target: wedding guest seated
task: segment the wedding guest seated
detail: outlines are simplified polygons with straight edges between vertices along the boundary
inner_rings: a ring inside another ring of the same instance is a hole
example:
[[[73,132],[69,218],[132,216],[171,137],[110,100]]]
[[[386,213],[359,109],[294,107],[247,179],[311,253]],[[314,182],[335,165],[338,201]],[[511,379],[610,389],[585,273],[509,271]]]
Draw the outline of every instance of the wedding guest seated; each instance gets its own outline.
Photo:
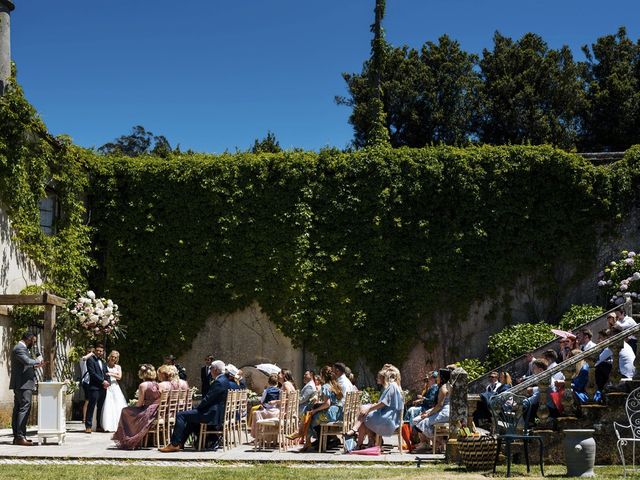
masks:
[[[228,364],[226,367],[225,374],[229,382],[229,388],[236,390],[243,388],[239,384],[237,378],[239,371],[233,364]]]
[[[318,397],[318,392],[314,380],[315,372],[311,370],[306,370],[303,376],[304,385],[300,393],[299,402],[299,415],[302,416],[306,412],[310,410]]]
[[[217,360],[211,363],[211,373],[214,380],[211,384],[206,396],[203,397],[197,408],[178,412],[176,416],[175,426],[169,444],[158,450],[164,453],[176,452],[180,451],[189,435],[194,434],[198,431],[201,423],[206,423],[216,430],[221,429],[224,418],[225,405],[229,388],[229,381],[225,375],[225,363],[219,360]],[[218,440],[216,437],[212,449],[217,449]]]
[[[322,368],[320,375],[324,382],[321,388],[320,397],[320,403],[315,405],[309,412],[311,416],[310,422],[306,424],[301,423],[300,428],[298,432],[287,437],[293,439],[305,436],[305,444],[301,451],[307,451],[311,449],[311,438],[313,433],[318,438],[318,432],[320,424],[324,423],[340,421],[342,419],[343,409],[339,404],[342,397],[342,391],[336,380],[335,376],[330,365]]]
[[[614,332],[612,334],[626,329],[637,325],[636,321],[632,317],[625,314],[624,308],[621,307],[615,311],[615,322],[609,322],[610,328],[612,328]],[[635,354],[637,347],[637,339],[635,335],[631,335],[625,340],[629,345],[634,353]]]
[[[526,369],[522,375],[518,378],[517,382],[520,383],[524,381],[527,378],[533,375],[532,370],[532,365],[534,360],[536,359],[532,351],[525,353],[526,361]]]
[[[562,337],[559,341],[560,349],[557,357],[561,362],[569,358],[572,348],[571,343],[571,339],[567,337]]]
[[[549,414],[552,418],[557,418],[561,412],[562,406],[560,399],[564,390],[565,378],[564,374],[561,371],[554,374],[550,377],[550,382],[548,390],[548,399],[551,399],[547,403]],[[543,358],[548,362],[547,370],[557,366],[557,354],[554,350],[550,349],[543,352]]]
[[[489,378],[489,383],[485,389],[486,392],[495,393],[500,388],[501,384],[499,381],[499,375],[497,371],[494,371],[490,373]]]
[[[574,396],[580,404],[587,402],[589,398],[586,390],[586,386],[588,382],[589,365],[583,359],[575,365],[575,370],[571,385]],[[582,353],[581,349],[576,349],[572,351],[572,356]]]
[[[450,410],[449,402],[450,398],[450,387],[448,383],[450,379],[451,371],[448,369],[441,369],[439,372],[439,387],[437,401],[436,405],[432,408],[424,412],[412,421],[416,429],[419,432],[420,442],[416,447],[416,451],[425,451],[428,447],[428,439],[433,433],[434,424],[439,423],[448,422],[449,418]]]
[[[187,391],[189,387],[186,381],[179,378],[179,373],[177,369],[174,365],[163,365],[158,368],[157,373],[159,382],[158,386],[161,391],[182,390]]]
[[[485,392],[480,393],[480,400],[477,405],[476,410],[473,415],[473,420],[475,425],[485,427],[491,420],[491,413],[489,405],[490,399],[495,395],[502,393],[512,387],[512,382],[510,374],[505,371],[497,372],[495,371],[490,373],[490,383]],[[490,387],[497,385],[497,387],[491,388]]]
[[[160,395],[160,390],[156,381],[156,372],[154,367],[149,364],[144,364],[139,367],[138,375],[142,382],[139,386],[137,394],[138,399],[136,406],[130,406],[122,409],[117,429],[112,438],[118,448],[131,450],[140,446],[156,416]]]
[[[257,422],[260,420],[275,418],[279,416],[280,399],[278,399],[262,402],[263,409],[255,410],[252,421],[252,433],[255,441],[255,434],[257,433],[256,426]],[[290,393],[296,390],[292,374],[288,369],[282,369],[278,376],[278,382],[281,386],[279,394],[283,391]]]
[[[510,373],[506,371],[501,371],[499,374],[499,379],[500,387],[497,389],[496,394],[499,394],[510,389],[513,385],[512,384],[512,379]]]
[[[268,385],[263,391],[259,404],[254,406],[249,413],[248,423],[250,426],[252,432],[255,436],[255,413],[262,409],[270,409],[280,397],[280,390],[278,387],[278,373],[269,374],[267,381]]]
[[[606,347],[601,353],[595,367],[595,376],[596,384],[598,389],[594,396],[594,401],[600,401],[603,389],[609,380],[612,364],[613,354],[610,348]],[[635,371],[634,363],[635,359],[635,354],[631,347],[627,342],[623,342],[623,347],[620,351],[619,356],[618,366],[620,374],[623,378],[633,378]],[[611,329],[604,329],[599,332],[599,342],[608,338],[614,333]]]
[[[591,330],[587,328],[584,328],[578,332],[577,336],[577,340],[579,347],[581,351],[586,351],[596,346],[596,345],[592,340],[593,335]]]
[[[333,370],[336,377],[338,383],[341,388],[342,393],[343,400],[348,392],[356,390],[349,378],[346,374],[347,368],[345,364],[341,362],[338,362],[333,364]]]
[[[407,409],[404,420],[410,422],[423,412],[431,408],[435,405],[437,398],[438,386],[437,382],[438,376],[438,372],[434,370],[431,372],[423,379],[425,383],[424,387],[420,395],[413,401],[413,405]]]
[[[387,364],[378,372],[377,381],[383,388],[379,401],[375,404],[363,405],[352,430],[346,436],[357,436],[357,448],[364,448],[364,438],[368,439],[369,446],[373,446],[375,442],[375,435],[386,436],[392,435],[400,426],[402,421],[401,415],[404,404],[403,395],[400,383],[400,371],[391,364]]]
[[[527,400],[524,405],[524,418],[531,424],[533,424],[536,417],[539,404],[539,386],[529,387],[527,391]],[[535,359],[532,363],[532,375],[537,375],[544,372],[548,367],[546,360],[540,359]],[[547,401],[547,406],[549,406],[550,400]]]

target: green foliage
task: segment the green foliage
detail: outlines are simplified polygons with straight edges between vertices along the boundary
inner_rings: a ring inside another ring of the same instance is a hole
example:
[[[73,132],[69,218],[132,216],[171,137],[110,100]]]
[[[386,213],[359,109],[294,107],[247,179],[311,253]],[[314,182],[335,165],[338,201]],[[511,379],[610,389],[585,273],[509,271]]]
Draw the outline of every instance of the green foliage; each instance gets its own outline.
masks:
[[[454,303],[456,318],[465,318],[472,300],[491,295],[526,272],[553,287],[554,294],[561,296],[570,285],[551,282],[554,265],[572,262],[582,267],[575,278],[596,267],[583,259],[594,257],[599,225],[621,216],[627,207],[632,176],[619,174],[629,169],[633,154],[616,169],[595,167],[579,157],[548,147],[488,147],[463,149],[442,147],[409,150],[376,148],[347,153],[334,150],[269,154],[182,155],[166,159],[97,157],[92,164],[92,218],[99,269],[91,285],[117,302],[125,313],[129,332],[118,348],[131,353],[129,362],[160,361],[162,352],[185,352],[210,314],[236,311],[256,302],[297,347],[303,344],[323,362],[340,359],[353,364],[362,354],[375,369],[385,362],[400,363],[417,341],[416,332],[430,326],[432,311]]]
[[[107,143],[98,149],[101,154],[110,155],[124,155],[132,157],[150,154],[156,156],[164,158],[168,157],[173,151],[170,144],[166,138],[162,135],[158,136],[147,130],[142,126],[133,126],[130,135],[123,135],[119,137],[112,142]]]
[[[467,372],[468,376],[468,381],[472,381],[481,376],[487,371],[485,364],[480,360],[476,358],[466,358],[462,360],[457,362],[456,361],[456,365],[462,368]]]
[[[278,153],[282,151],[282,149],[274,133],[268,130],[266,137],[260,140],[256,139],[253,146],[250,151],[253,153]]]
[[[582,92],[578,74],[578,66],[574,61],[570,50],[566,45],[559,50],[551,50],[540,36],[528,32],[517,42],[496,32],[492,51],[485,49],[480,64],[483,81],[482,91],[483,99],[483,121],[479,132],[481,141],[493,144],[525,144],[542,144],[546,143],[565,148],[574,146],[577,133],[577,114],[581,105]]]
[[[404,146],[421,147],[430,143],[467,144],[478,120],[480,79],[474,68],[476,57],[461,50],[459,43],[443,35],[436,44],[427,41],[419,51],[407,47],[397,48],[386,45],[382,70],[380,74],[383,106],[391,143],[395,147]],[[367,132],[372,128],[372,114],[369,110],[372,94],[370,83],[372,65],[369,61],[364,64],[361,74],[343,74],[349,91],[349,98],[337,97],[338,104],[353,107],[349,121],[354,126],[354,143],[357,148],[366,145]]]
[[[511,360],[552,340],[556,337],[551,331],[551,325],[544,323],[524,323],[510,326],[495,334],[489,338],[488,346],[487,365],[498,366],[504,364]]]
[[[587,61],[585,65],[584,80],[589,107],[583,113],[584,133],[581,144],[583,148],[594,151],[605,149],[616,151],[626,150],[630,146],[640,142],[640,42],[635,43],[627,37],[625,28],[621,27],[615,35],[607,35],[599,38],[591,47],[585,46],[583,48]]]
[[[600,306],[588,305],[572,305],[561,317],[558,328],[567,331],[571,331],[583,324],[592,320],[603,313],[604,309]]]
[[[22,91],[13,77],[11,88],[0,99],[0,200],[6,207],[20,247],[39,267],[44,279],[43,289],[62,296],[72,295],[75,290],[85,285],[85,276],[92,263],[89,254],[89,229],[84,223],[85,210],[83,200],[88,181],[84,165],[85,151],[70,144],[69,139],[51,137],[33,108],[25,99]],[[46,189],[55,191],[60,210],[53,235],[45,235],[40,226],[39,202],[46,197]]]

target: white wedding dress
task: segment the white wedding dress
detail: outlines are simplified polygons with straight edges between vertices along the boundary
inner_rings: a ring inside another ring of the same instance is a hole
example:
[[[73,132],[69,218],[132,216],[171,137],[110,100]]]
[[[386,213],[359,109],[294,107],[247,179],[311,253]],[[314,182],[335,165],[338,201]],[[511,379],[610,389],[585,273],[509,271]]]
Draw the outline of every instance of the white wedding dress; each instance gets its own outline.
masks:
[[[121,414],[121,410],[128,405],[117,380],[111,375],[111,385],[107,388],[105,400],[102,412],[102,419],[101,423],[103,430],[110,432],[116,432]],[[121,377],[121,369],[119,365],[116,365],[112,368],[107,366],[109,374],[116,373]]]

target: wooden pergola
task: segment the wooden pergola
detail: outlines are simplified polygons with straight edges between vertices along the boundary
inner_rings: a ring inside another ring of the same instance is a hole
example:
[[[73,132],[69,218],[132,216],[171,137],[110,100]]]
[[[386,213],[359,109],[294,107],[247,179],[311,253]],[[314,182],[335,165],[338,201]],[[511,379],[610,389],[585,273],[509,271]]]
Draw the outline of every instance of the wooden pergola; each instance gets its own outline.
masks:
[[[23,305],[44,306],[43,352],[42,353],[43,357],[46,362],[43,369],[43,377],[45,381],[50,380],[54,380],[56,353],[56,307],[65,307],[66,301],[64,298],[45,292],[46,293],[32,295],[10,294],[0,295],[0,305],[10,306]]]

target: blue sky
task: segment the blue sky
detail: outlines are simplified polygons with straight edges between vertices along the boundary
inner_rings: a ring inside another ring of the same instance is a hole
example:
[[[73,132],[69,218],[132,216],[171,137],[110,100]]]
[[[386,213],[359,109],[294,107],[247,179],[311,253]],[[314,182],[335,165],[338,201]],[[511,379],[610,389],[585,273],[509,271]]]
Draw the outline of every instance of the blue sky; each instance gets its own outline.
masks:
[[[245,149],[271,129],[285,148],[317,149],[328,145],[344,148],[352,138],[352,127],[348,124],[349,108],[335,105],[334,96],[347,94],[341,72],[358,72],[368,55],[374,0],[111,0],[14,0],[17,6],[12,16],[12,51],[19,70],[19,81],[53,134],[69,134],[80,146],[100,146],[140,124],[156,134],[164,134],[172,144],[205,152]],[[491,46],[494,30],[517,39],[528,30],[540,34],[554,49],[567,43],[581,59],[580,46],[625,25],[632,40],[640,37],[640,1],[630,0],[611,2],[591,0],[387,0],[385,27],[388,42],[398,46],[404,44],[416,47],[445,33],[458,40],[465,50],[478,53]]]

